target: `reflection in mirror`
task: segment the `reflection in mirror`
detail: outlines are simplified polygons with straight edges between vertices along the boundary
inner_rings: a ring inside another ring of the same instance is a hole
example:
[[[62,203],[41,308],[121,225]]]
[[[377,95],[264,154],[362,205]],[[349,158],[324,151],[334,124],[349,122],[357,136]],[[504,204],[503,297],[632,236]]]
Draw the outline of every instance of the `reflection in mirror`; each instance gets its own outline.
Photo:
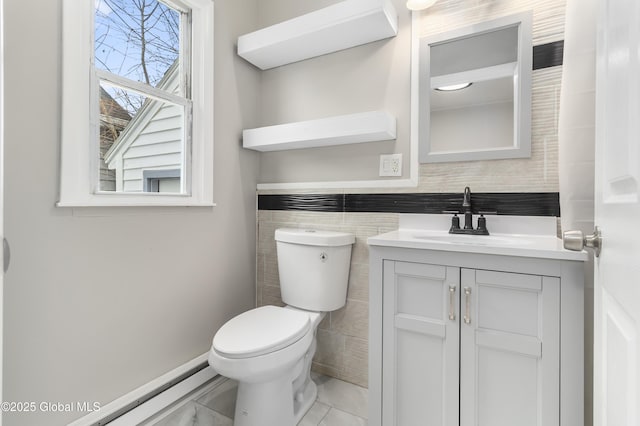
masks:
[[[419,78],[419,122],[420,162],[437,162],[530,157],[531,63],[531,13],[526,13],[507,17],[435,36],[420,39]]]
[[[512,148],[513,128],[513,77],[505,77],[487,81],[475,82],[466,88],[453,91],[440,91],[432,88],[431,95],[430,128],[431,152],[457,152],[469,150],[470,129],[473,129],[473,150],[488,150],[496,148]]]

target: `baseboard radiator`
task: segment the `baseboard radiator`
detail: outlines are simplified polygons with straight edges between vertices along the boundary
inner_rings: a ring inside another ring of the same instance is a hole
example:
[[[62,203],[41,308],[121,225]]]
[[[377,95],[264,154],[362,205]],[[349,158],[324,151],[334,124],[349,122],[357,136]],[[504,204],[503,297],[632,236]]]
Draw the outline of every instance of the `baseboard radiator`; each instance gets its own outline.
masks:
[[[109,426],[127,426],[140,423],[179,400],[194,390],[216,377],[216,372],[209,367],[207,361],[208,352],[161,376],[125,395],[103,406],[99,409],[69,424],[68,426],[103,426],[109,424]]]

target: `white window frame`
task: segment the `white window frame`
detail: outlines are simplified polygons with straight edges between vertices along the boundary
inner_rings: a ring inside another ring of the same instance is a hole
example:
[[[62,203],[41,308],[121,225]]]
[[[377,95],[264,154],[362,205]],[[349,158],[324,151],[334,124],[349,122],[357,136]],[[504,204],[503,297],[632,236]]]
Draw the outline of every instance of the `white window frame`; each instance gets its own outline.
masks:
[[[214,56],[214,0],[184,0],[167,2],[191,9],[191,26],[192,32],[191,51],[192,137],[189,151],[184,155],[191,160],[186,170],[185,194],[133,193],[98,191],[93,174],[97,176],[98,158],[93,146],[98,144],[96,137],[99,124],[98,108],[93,106],[97,94],[93,94],[95,69],[92,64],[93,50],[93,20],[95,0],[63,0],[63,24],[61,145],[60,194],[58,207],[122,206],[213,206],[213,186],[214,86],[213,82]]]

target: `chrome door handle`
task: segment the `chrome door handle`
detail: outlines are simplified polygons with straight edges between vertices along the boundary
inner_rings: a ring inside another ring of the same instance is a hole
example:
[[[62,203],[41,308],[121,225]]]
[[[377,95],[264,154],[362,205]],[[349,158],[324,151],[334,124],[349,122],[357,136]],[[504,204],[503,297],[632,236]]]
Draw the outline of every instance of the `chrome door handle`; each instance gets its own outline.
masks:
[[[565,249],[575,251],[581,251],[586,247],[590,248],[594,250],[595,257],[599,257],[602,246],[601,230],[596,226],[592,235],[584,236],[583,231],[575,230],[565,231],[563,234],[563,245]]]
[[[456,287],[454,286],[450,286],[449,289],[449,320],[454,321],[455,321],[456,317],[455,312],[455,303],[456,297],[455,299]]]
[[[465,305],[466,305],[464,318],[463,319],[465,324],[471,324],[470,305],[471,288],[470,287],[466,287],[464,288],[465,298]]]

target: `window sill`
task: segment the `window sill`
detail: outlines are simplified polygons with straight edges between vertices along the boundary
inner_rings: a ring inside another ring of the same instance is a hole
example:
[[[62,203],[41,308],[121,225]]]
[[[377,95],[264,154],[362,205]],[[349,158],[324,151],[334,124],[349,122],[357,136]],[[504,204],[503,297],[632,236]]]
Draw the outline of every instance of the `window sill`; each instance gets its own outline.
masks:
[[[211,200],[201,200],[189,195],[160,195],[156,193],[140,194],[106,193],[92,194],[86,198],[72,199],[62,199],[56,203],[57,207],[65,208],[69,207],[73,208],[78,207],[214,207],[217,205]]]

